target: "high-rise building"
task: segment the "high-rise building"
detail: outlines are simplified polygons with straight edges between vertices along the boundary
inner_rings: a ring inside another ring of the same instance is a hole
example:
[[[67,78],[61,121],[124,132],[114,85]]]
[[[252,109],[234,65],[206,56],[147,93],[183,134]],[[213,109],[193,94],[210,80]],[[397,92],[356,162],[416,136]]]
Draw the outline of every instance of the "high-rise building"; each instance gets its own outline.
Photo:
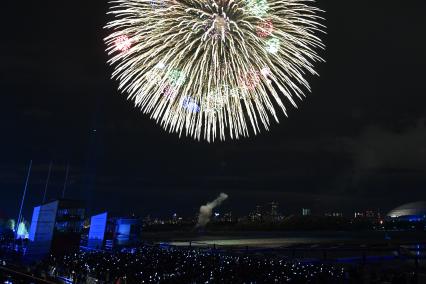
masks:
[[[311,214],[311,209],[307,208],[302,208],[302,215],[305,216],[310,216]]]
[[[257,205],[255,211],[249,215],[251,216],[250,217],[251,221],[255,222],[259,222],[263,221],[263,207],[261,205]]]
[[[278,219],[278,208],[279,204],[276,202],[271,202],[270,205],[271,206],[270,213],[272,220],[275,221]]]
[[[355,212],[354,214],[354,218],[361,218],[365,217],[364,213],[362,212]]]

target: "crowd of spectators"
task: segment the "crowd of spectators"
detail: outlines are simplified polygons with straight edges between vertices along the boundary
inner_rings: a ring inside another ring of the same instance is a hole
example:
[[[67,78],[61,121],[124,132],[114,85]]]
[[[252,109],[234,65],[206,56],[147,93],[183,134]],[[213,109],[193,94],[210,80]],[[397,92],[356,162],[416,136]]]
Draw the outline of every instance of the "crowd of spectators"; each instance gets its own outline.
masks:
[[[38,280],[44,279],[53,283],[61,280],[61,283],[110,283],[114,284],[141,283],[252,283],[342,283],[346,284],[359,283],[393,283],[397,284],[426,283],[426,277],[421,273],[415,273],[410,262],[392,262],[363,265],[345,265],[344,270],[341,266],[330,264],[292,261],[276,255],[243,253],[243,251],[230,253],[213,249],[182,248],[170,246],[159,246],[145,245],[135,248],[112,251],[96,250],[83,250],[77,253],[59,256],[51,255],[41,262],[23,265],[21,253],[3,244],[0,248],[0,283],[31,283],[39,283]],[[9,273],[6,269],[12,270],[19,273]]]
[[[276,257],[272,257],[249,255],[231,255],[204,250],[175,248],[163,248],[155,246],[144,246],[136,249],[115,252],[97,251],[85,251],[71,255],[57,256],[52,256],[46,261],[45,266],[51,276],[63,276],[79,283],[85,282],[89,279],[95,280],[99,283],[342,283],[344,276],[344,270],[331,265],[319,264],[307,264],[287,261]]]

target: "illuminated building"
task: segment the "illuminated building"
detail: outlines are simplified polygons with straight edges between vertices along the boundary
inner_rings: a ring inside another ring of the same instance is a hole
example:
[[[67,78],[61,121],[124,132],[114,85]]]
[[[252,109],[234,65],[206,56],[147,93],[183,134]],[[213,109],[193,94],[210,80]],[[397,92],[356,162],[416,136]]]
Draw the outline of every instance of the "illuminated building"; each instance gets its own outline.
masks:
[[[175,224],[173,225],[180,224],[183,222],[183,218],[177,215],[177,213],[174,213],[172,216],[172,217],[169,221],[170,224]]]
[[[39,258],[49,253],[58,254],[73,252],[79,249],[84,220],[85,210],[82,202],[73,200],[60,199],[52,202],[35,207],[33,213],[29,236],[30,242],[29,248],[27,253],[30,257]]]
[[[93,248],[101,248],[105,247],[110,249],[116,246],[123,246],[133,244],[139,240],[139,236],[141,232],[141,223],[138,218],[109,217],[107,212],[93,216],[92,215],[88,241],[88,247]]]
[[[263,217],[263,220],[267,222],[275,222],[279,220],[278,207],[278,203],[276,202],[270,202],[272,203],[268,203],[268,208],[269,209],[265,210],[265,213]]]
[[[92,248],[96,248],[101,249],[104,245],[106,229],[108,215],[105,211],[105,213],[99,214],[91,217],[90,227],[88,239],[88,247]]]
[[[381,217],[381,215],[379,211],[369,210],[367,210],[363,212],[359,211],[354,213],[354,218],[359,218],[376,219],[380,219]]]
[[[261,205],[257,205],[255,211],[250,213],[249,215],[249,219],[253,222],[259,222],[263,221],[263,207]]]
[[[272,220],[275,221],[277,220],[278,216],[278,203],[276,202],[271,202],[270,204],[271,208],[271,212],[270,212]]]
[[[326,217],[343,217],[343,213],[341,212],[328,212],[324,214]]]
[[[362,212],[355,212],[354,214],[354,218],[363,218],[364,217],[364,213]]]
[[[311,209],[307,208],[302,208],[302,215],[305,216],[310,216],[311,214]]]

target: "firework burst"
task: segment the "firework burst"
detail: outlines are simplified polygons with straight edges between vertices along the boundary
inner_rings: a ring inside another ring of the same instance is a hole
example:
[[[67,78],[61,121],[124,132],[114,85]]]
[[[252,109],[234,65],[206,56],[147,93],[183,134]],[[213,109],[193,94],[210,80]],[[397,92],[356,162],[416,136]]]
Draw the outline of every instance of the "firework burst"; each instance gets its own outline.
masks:
[[[306,72],[316,75],[313,64],[322,60],[315,50],[324,48],[322,41],[316,34],[325,28],[321,23],[320,10],[312,6],[312,0],[117,0],[111,2],[110,14],[115,18],[105,27],[113,32],[105,40],[108,46],[107,51],[111,58],[108,62],[116,67],[112,76],[119,81],[119,89],[143,111],[169,131],[211,141],[218,137],[222,140],[228,136],[234,138],[256,134],[263,128],[268,129],[272,118],[278,122],[276,106],[286,114],[285,101],[296,106],[295,98],[303,99],[305,90],[311,90],[304,76]]]

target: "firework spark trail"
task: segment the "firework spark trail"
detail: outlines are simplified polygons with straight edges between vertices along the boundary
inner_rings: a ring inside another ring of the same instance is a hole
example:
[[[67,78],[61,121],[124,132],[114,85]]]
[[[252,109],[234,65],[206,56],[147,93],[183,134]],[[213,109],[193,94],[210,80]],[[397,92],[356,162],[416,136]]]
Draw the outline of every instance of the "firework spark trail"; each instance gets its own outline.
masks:
[[[107,51],[111,57],[109,61],[115,68],[112,77],[119,81],[119,89],[128,95],[143,112],[148,114],[169,131],[191,136],[199,140],[203,138],[212,142],[218,135],[221,140],[226,139],[226,133],[232,138],[248,136],[251,131],[256,135],[262,128],[269,129],[270,119],[278,120],[274,105],[278,106],[286,114],[285,100],[296,106],[295,98],[304,98],[304,90],[311,90],[304,76],[306,72],[317,76],[313,64],[322,60],[315,50],[324,48],[322,41],[316,34],[325,29],[318,14],[322,11],[312,6],[313,0],[124,0],[111,1],[110,14],[115,18],[105,26],[113,33],[105,39],[108,46]]]

